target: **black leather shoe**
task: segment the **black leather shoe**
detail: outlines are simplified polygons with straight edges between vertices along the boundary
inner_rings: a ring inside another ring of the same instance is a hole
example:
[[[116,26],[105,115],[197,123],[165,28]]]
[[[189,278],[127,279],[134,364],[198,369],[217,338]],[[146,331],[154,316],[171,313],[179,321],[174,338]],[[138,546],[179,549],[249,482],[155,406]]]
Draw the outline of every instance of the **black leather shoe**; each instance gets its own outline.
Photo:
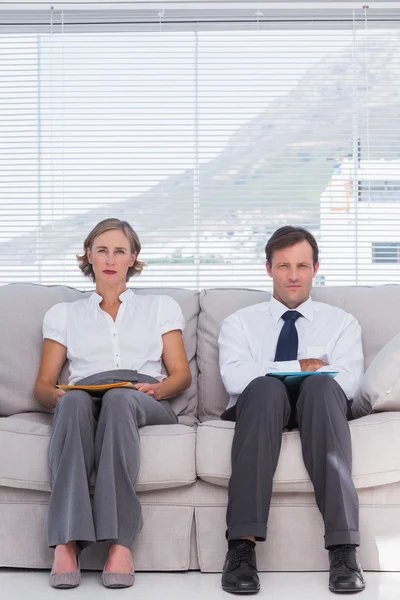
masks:
[[[365,586],[365,582],[362,569],[358,559],[356,547],[351,545],[341,545],[329,550],[330,571],[329,582],[329,590],[335,593],[355,593],[364,590]]]
[[[255,545],[245,539],[243,542],[236,545],[227,552],[222,575],[222,587],[224,591],[238,594],[247,593],[251,594],[257,593],[260,589],[260,584],[257,571],[255,549]]]

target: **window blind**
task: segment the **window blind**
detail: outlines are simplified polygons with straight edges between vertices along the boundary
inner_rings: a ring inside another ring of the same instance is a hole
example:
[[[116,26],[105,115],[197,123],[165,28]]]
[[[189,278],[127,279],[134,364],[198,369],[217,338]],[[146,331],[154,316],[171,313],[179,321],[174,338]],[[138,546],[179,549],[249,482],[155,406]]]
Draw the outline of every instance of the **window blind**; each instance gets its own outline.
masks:
[[[400,262],[397,248],[400,237],[400,133],[398,121],[400,10],[338,10],[322,11],[211,11],[0,11],[0,212],[0,283],[23,281],[91,287],[78,271],[75,255],[81,252],[83,239],[99,220],[112,216],[130,221],[142,240],[142,259],[149,263],[138,281],[139,286],[244,287],[271,289],[265,270],[264,245],[276,227],[287,224],[304,226],[315,234],[321,249],[321,266],[316,285],[399,283]]]

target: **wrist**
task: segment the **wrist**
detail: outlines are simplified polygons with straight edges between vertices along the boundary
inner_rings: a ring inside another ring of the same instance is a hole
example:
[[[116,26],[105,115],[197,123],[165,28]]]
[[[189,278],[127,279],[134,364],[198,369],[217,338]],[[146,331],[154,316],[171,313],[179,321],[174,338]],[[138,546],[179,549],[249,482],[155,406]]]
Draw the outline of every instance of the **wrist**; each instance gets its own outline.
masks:
[[[163,400],[165,397],[164,386],[162,382],[159,383],[154,385],[154,398],[157,400]]]

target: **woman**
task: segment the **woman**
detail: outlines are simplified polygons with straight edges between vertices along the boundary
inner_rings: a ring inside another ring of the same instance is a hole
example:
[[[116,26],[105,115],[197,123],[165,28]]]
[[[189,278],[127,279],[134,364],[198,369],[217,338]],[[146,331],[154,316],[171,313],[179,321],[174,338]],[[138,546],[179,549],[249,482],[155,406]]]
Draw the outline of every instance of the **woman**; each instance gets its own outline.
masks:
[[[168,401],[190,386],[191,376],[182,339],[184,320],[178,304],[169,296],[137,295],[125,286],[131,275],[139,275],[144,265],[138,258],[141,247],[138,236],[127,222],[116,219],[106,219],[95,226],[84,242],[84,254],[77,257],[84,275],[93,279],[97,287],[90,297],[73,302],[57,304],[46,313],[43,324],[43,351],[40,368],[35,386],[35,397],[45,406],[55,408],[52,432],[49,448],[49,462],[52,488],[48,516],[48,544],[56,549],[50,583],[54,587],[76,587],[80,581],[78,557],[80,550],[93,542],[108,540],[110,545],[102,580],[105,587],[128,587],[133,584],[134,574],[131,546],[142,526],[141,508],[135,490],[139,466],[139,428],[145,425],[174,424],[178,421]],[[66,358],[70,361],[69,384],[91,385],[122,380],[138,381],[136,389],[116,389],[107,391],[99,401],[80,389],[65,392],[55,387]],[[96,474],[93,498],[88,493],[93,469]],[[168,376],[161,375],[161,359],[167,368]]]

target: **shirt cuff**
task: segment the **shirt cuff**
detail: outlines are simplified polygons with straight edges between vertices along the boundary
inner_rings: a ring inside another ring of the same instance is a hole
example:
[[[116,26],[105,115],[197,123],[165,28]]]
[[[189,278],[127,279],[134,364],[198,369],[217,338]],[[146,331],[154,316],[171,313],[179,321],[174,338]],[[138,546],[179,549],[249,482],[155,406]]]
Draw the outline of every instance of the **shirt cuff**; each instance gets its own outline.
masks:
[[[67,347],[65,340],[60,336],[59,335],[48,332],[47,333],[43,335],[43,340],[48,339],[52,341],[55,341],[64,346]]]
[[[169,321],[165,323],[164,323],[160,329],[161,335],[163,335],[166,333],[171,332],[169,331],[179,330],[183,332],[185,326],[183,322],[181,321]]]
[[[280,361],[274,362],[274,365],[279,372],[301,372],[301,368],[300,363],[298,360],[293,360],[291,361]]]

